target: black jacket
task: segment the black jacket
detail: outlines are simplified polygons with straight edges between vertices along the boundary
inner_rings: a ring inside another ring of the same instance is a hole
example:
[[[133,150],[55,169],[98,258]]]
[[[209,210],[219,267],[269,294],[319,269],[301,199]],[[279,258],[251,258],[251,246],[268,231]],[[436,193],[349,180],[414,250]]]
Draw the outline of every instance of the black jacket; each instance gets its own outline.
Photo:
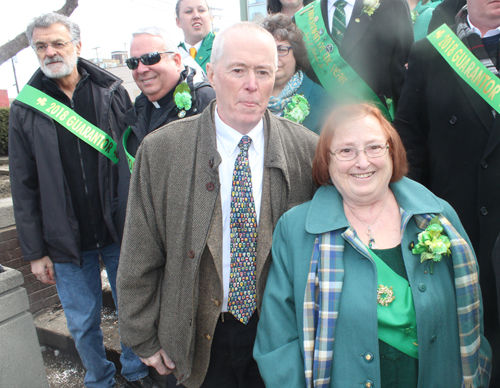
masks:
[[[132,132],[127,140],[127,150],[133,157],[136,153],[138,148],[145,136],[151,132],[147,128],[153,127],[155,130],[169,123],[181,119],[178,115],[179,110],[172,98],[163,109],[161,115],[152,126],[149,121],[151,110],[155,109],[146,96],[142,93],[136,98],[134,107],[128,111],[124,117],[126,124],[131,127]],[[202,112],[215,97],[215,92],[212,88],[209,83],[205,81],[197,84],[193,84],[194,69],[186,66],[185,70],[182,70],[178,84],[186,81],[192,93],[192,108],[186,112],[186,117],[194,116]],[[123,146],[123,138],[119,143],[119,183],[118,196],[119,196],[117,221],[120,239],[123,233],[130,180],[131,175],[124,151]],[[166,93],[172,95],[173,91]]]
[[[407,63],[411,46],[414,40],[409,8],[407,2],[403,0],[381,0],[379,8],[370,16],[363,11],[363,0],[356,0],[351,17],[339,50],[341,56],[357,74],[375,93],[384,104],[386,97],[392,99],[393,103],[397,106],[403,85],[406,72],[405,64]],[[321,0],[321,12],[326,26],[330,35],[328,16],[328,0]],[[306,73],[313,81],[318,82],[314,71],[311,67]]]
[[[409,177],[425,185],[436,195],[448,201],[457,212],[475,250],[480,270],[480,283],[483,295],[485,334],[491,344],[493,332],[499,333],[495,279],[492,262],[492,250],[500,231],[500,114],[495,115],[490,105],[479,96],[449,65],[426,38],[415,42],[410,55],[408,72],[394,123],[402,139],[407,152],[410,169]],[[493,346],[493,371],[498,370],[499,358],[494,356],[500,349]],[[450,27],[456,34],[456,25]]]
[[[59,149],[56,128],[53,120],[34,109],[16,100],[11,107],[9,123],[9,155],[11,186],[17,230],[24,259],[28,261],[38,259],[48,255],[53,262],[72,262],[79,265],[81,261],[80,234],[67,184],[65,180]],[[131,101],[119,78],[85,60],[80,58],[77,64],[89,74],[92,85],[98,127],[113,137],[118,142],[126,126],[120,118],[131,106]],[[99,152],[97,167],[102,210],[109,231],[115,243],[120,241],[115,222],[117,204],[118,166]],[[27,84],[40,90],[43,88],[43,73],[39,68]]]

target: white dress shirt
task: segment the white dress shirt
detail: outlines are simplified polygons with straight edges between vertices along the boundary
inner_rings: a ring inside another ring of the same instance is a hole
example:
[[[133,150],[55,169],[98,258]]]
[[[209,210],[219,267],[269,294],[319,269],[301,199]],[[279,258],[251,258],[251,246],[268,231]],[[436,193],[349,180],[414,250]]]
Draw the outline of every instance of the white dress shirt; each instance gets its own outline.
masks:
[[[344,8],[346,17],[346,29],[349,24],[352,14],[355,2],[355,0],[345,0],[347,4],[346,4]],[[329,30],[332,31],[332,26],[333,16],[336,8],[333,4],[338,0],[329,0],[328,3],[328,18],[329,18],[328,22]]]
[[[500,34],[500,26],[495,29],[494,29],[487,31],[485,35],[483,37],[481,34],[480,30],[472,24],[470,20],[469,15],[467,15],[467,20],[470,26],[472,31],[478,34],[481,38],[485,38],[493,36]]]
[[[216,106],[215,117],[215,123],[217,142],[217,148],[222,160],[218,168],[219,172],[223,228],[222,251],[223,261],[223,282],[224,294],[222,312],[227,311],[231,259],[230,254],[230,210],[232,181],[235,162],[240,151],[238,145],[243,135],[223,122],[219,117]],[[252,178],[252,189],[257,219],[257,225],[259,225],[264,165],[264,139],[263,122],[262,120],[247,134],[252,140],[251,144],[248,150],[248,155]]]
[[[184,42],[184,46],[186,47],[186,51],[189,53],[191,47],[195,47],[197,54],[202,44],[203,40],[203,39],[197,43],[193,46],[194,45],[191,45],[185,41]]]

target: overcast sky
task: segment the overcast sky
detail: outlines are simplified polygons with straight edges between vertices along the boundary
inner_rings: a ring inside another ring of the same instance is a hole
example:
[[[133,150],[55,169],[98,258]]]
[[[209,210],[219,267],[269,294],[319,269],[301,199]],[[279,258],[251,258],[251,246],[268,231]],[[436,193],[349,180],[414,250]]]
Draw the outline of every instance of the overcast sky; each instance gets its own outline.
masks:
[[[70,17],[80,26],[82,42],[82,52],[81,56],[88,59],[96,57],[96,46],[100,58],[111,58],[111,51],[128,50],[131,34],[139,28],[154,25],[162,27],[172,34],[174,42],[182,40],[182,31],[175,25],[175,6],[176,0],[79,0],[79,5]],[[61,8],[65,0],[15,0],[8,3],[9,12],[3,12],[0,25],[0,45],[12,39],[25,30],[29,21],[40,14]],[[209,0],[209,4],[213,7],[224,9],[214,11],[215,25],[221,29],[240,20],[239,0]],[[38,67],[38,62],[35,54],[31,48],[27,48],[17,54],[16,72],[20,91]],[[0,89],[7,89],[9,97],[13,98],[17,96],[11,60],[0,65]]]

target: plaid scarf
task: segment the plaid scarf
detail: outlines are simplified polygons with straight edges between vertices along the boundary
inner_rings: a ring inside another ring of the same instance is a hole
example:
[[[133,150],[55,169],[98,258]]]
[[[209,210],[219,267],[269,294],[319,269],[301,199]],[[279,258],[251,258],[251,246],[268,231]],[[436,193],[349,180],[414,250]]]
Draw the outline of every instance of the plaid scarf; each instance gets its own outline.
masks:
[[[330,231],[316,237],[305,293],[303,322],[304,340],[304,359],[306,383],[307,388],[329,388],[332,365],[335,327],[339,309],[344,273],[343,258],[345,239],[358,251],[368,257],[369,253],[366,248],[356,236],[353,228],[348,228],[344,233],[340,230]],[[490,360],[479,353],[481,343],[480,330],[480,292],[475,258],[471,248],[444,216],[438,216],[451,243],[452,259],[454,270],[461,357],[463,376],[462,388],[477,388],[481,386],[488,386],[491,370]],[[423,230],[427,227],[433,216],[424,214],[414,216],[417,226]],[[401,230],[403,234],[411,215],[403,211],[401,221]]]
[[[499,76],[498,71],[494,65],[485,48],[482,39],[477,33],[473,32],[469,25],[467,20],[468,12],[467,5],[465,5],[459,12],[456,17],[457,29],[457,36],[472,53],[475,57],[495,75]],[[497,58],[497,63],[500,63],[499,58]],[[500,49],[498,55],[500,58]]]

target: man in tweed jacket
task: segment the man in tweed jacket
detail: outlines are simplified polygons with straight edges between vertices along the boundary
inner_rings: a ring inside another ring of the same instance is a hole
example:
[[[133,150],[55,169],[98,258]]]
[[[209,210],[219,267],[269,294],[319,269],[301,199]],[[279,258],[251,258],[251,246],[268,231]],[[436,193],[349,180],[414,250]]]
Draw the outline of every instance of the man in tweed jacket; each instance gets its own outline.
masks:
[[[318,136],[303,127],[285,119],[274,117],[266,108],[273,86],[277,60],[276,46],[271,35],[255,24],[239,23],[217,35],[207,72],[209,80],[216,92],[217,98],[202,114],[172,123],[147,136],[138,151],[132,177],[118,279],[121,333],[123,342],[128,345],[148,364],[167,376],[167,387],[182,383],[186,387],[264,387],[252,354],[258,315],[271,260],[272,233],[279,218],[288,209],[310,199],[315,191],[310,169]],[[228,261],[227,257],[229,212],[232,172],[239,149],[237,144],[245,134],[253,140],[248,153],[258,226],[256,265],[257,309],[246,325],[228,313],[227,295]],[[252,40],[240,45],[250,35]]]

